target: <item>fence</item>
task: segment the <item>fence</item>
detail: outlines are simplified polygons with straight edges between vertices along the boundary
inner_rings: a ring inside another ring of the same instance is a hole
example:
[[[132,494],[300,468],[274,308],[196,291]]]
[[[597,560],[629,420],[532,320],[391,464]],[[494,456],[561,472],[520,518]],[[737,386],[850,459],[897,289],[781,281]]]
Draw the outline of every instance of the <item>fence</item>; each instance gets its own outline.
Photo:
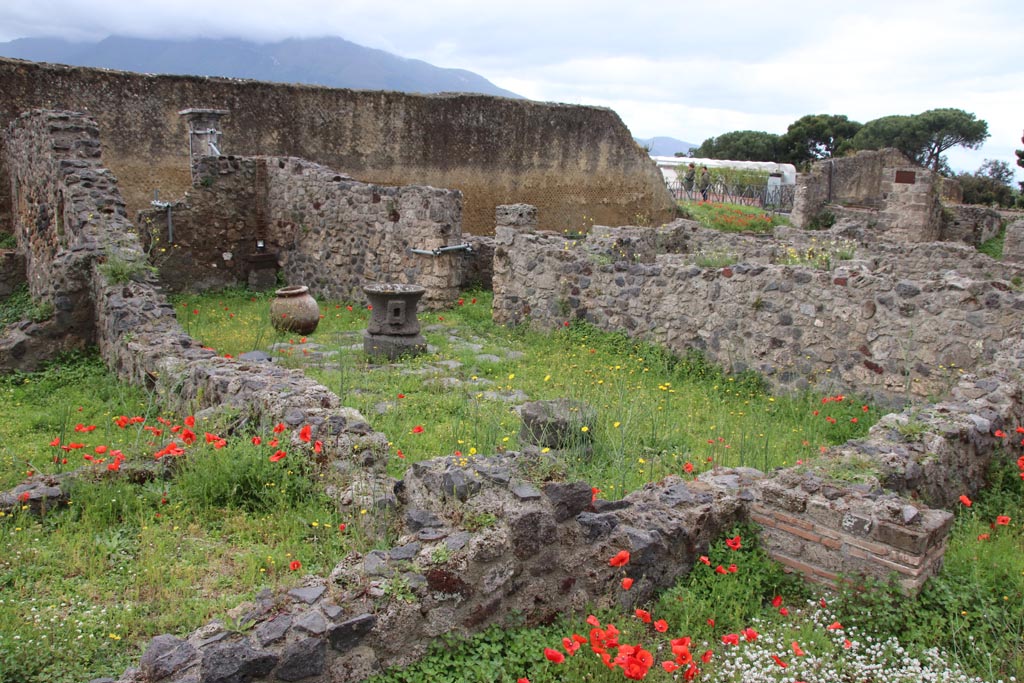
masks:
[[[707,201],[737,204],[758,207],[778,213],[787,213],[792,210],[795,194],[795,185],[730,185],[721,181],[713,182],[704,192],[695,183],[691,189],[686,189],[681,181],[668,182],[668,187],[675,199],[687,201]]]

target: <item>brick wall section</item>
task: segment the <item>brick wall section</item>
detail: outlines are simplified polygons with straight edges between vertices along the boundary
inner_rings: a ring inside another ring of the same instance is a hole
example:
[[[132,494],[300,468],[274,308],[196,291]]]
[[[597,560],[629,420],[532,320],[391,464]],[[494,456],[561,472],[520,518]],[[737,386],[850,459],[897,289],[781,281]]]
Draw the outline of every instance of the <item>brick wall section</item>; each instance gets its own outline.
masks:
[[[869,577],[884,581],[895,571],[905,591],[916,592],[940,567],[953,517],[948,512],[915,506],[893,494],[880,496],[864,487],[842,485],[786,470],[758,487],[758,498],[749,508],[749,519],[763,527],[761,536],[771,556],[814,582],[836,585],[841,575]]]
[[[202,157],[198,162],[198,182],[183,202],[175,202],[170,209],[175,243],[168,243],[167,210],[155,209],[140,212],[139,221],[152,241],[151,256],[159,267],[162,281],[173,290],[214,287],[246,283],[257,238],[265,241],[267,251],[278,255],[286,283],[307,285],[315,295],[357,302],[366,301],[361,286],[368,283],[416,283],[426,288],[422,306],[434,309],[454,303],[460,282],[460,254],[452,252],[434,256],[413,253],[411,249],[429,250],[462,243],[460,192],[429,187],[388,187],[357,182],[338,172],[306,160],[288,157]]]
[[[242,156],[292,156],[315,161],[369,183],[391,186],[420,185],[457,189],[464,193],[463,228],[474,235],[491,231],[495,205],[523,201],[543,207],[545,226],[558,230],[582,226],[585,215],[600,223],[620,224],[646,213],[654,223],[668,220],[673,204],[660,173],[613,110],[466,94],[425,95],[340,89],[189,76],[159,76],[0,59],[0,128],[27,109],[58,107],[89,112],[100,125],[105,160],[120,182],[131,216],[148,207],[156,189],[165,200],[179,197],[190,188],[187,123],[176,113],[186,107],[226,108],[222,152]]]
[[[494,318],[501,323],[526,322],[551,330],[576,317],[605,329],[622,331],[680,352],[699,347],[714,361],[734,370],[755,369],[783,388],[814,387],[825,392],[858,391],[895,405],[908,399],[946,394],[961,368],[968,371],[990,362],[1003,341],[1018,333],[1024,318],[1024,299],[1003,277],[1021,271],[956,245],[922,245],[921,251],[882,250],[877,258],[862,244],[856,260],[840,263],[831,271],[772,263],[791,243],[769,237],[740,239],[701,229],[690,221],[679,221],[663,228],[597,230],[588,238],[574,241],[555,234],[503,226],[497,228],[494,274]],[[727,267],[698,266],[700,252],[715,252],[725,238],[737,260]]]

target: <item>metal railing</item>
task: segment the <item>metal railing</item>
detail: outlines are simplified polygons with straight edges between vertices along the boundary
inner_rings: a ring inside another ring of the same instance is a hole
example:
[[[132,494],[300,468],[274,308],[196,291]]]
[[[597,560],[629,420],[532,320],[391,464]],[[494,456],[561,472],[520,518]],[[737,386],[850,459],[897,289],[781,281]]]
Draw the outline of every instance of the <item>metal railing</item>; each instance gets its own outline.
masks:
[[[730,185],[720,181],[711,183],[704,191],[695,183],[691,189],[687,189],[681,181],[668,183],[669,190],[677,200],[694,201],[705,201],[753,206],[777,213],[787,213],[792,211],[795,194],[795,185],[778,185],[770,187],[766,185]]]

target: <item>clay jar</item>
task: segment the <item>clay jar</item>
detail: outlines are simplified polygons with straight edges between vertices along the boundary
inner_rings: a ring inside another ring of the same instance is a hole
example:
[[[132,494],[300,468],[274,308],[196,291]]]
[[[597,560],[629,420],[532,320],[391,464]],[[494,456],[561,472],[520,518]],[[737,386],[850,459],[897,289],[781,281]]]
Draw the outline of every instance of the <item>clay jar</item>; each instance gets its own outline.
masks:
[[[276,290],[275,297],[270,304],[271,325],[277,330],[283,332],[291,332],[304,335],[312,333],[318,326],[320,315],[318,304],[310,294],[307,286],[293,285]]]

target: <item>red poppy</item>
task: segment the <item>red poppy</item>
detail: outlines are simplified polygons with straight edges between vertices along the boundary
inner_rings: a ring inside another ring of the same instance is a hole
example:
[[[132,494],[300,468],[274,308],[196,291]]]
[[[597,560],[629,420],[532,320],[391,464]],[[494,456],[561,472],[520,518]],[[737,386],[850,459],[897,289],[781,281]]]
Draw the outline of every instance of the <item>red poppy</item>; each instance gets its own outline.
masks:
[[[773,599],[771,603],[773,607],[777,608],[782,605],[783,599],[781,595],[780,595],[776,595]]]
[[[747,641],[751,642],[755,641],[758,637],[758,633],[752,628],[749,627],[744,629],[742,633]]]
[[[994,436],[998,438],[1004,438],[1008,435],[1003,431],[999,429],[998,429],[994,431]]]
[[[623,590],[629,591],[635,581],[631,578],[627,577],[622,579],[621,586]]]
[[[701,657],[702,663],[706,663],[710,662],[713,657],[713,651],[709,649],[704,652]]]
[[[675,662],[668,660],[670,661],[663,661],[661,665],[667,673],[671,673],[680,667]]]
[[[278,424],[274,426],[273,431],[276,435],[286,430],[286,426],[282,423],[278,423]]]
[[[787,668],[789,663],[784,662],[781,658],[773,654],[771,656],[775,663],[782,668]]]
[[[653,625],[656,631],[663,633],[667,631],[669,626],[666,620],[662,619],[655,621]]]
[[[411,432],[414,434],[418,434],[423,433],[424,429],[422,425],[417,425],[412,428]]]
[[[311,434],[311,425],[305,425],[300,429],[299,436],[299,440],[305,443],[309,443],[312,439]]]
[[[522,678],[517,679],[517,683],[530,683],[529,679],[525,677],[520,677]]]
[[[406,457],[401,449],[397,449],[396,452],[396,456],[401,459],[403,459]]]
[[[321,441],[317,440],[316,442],[315,440],[313,447],[313,451],[318,454],[322,452],[322,448],[323,446]]]
[[[738,534],[735,537],[726,539],[726,545],[732,550],[739,550],[742,546],[741,542],[741,538]]]
[[[708,557],[703,555],[698,558],[698,561],[708,566],[710,566],[710,561]]]
[[[852,642],[848,639],[844,639],[844,641],[843,645],[844,649],[848,649],[852,648]]]
[[[645,610],[637,608],[635,611],[635,616],[645,623],[651,623],[651,617],[650,613]]]
[[[805,656],[805,653],[800,646],[797,641],[792,641],[791,646],[795,656],[799,657],[801,656]]]
[[[714,618],[708,618],[706,621],[707,625],[711,627],[714,627],[716,623]]]
[[[183,442],[189,445],[193,444],[196,440],[196,434],[188,428],[186,428],[181,431],[180,436]]]
[[[836,621],[826,627],[827,630],[842,630],[843,628],[840,622]]]
[[[782,606],[779,610],[779,614],[783,616],[789,616],[789,612],[788,608]]]
[[[1010,525],[1011,519],[1009,516],[1002,515],[997,516],[995,524],[999,525]]]
[[[55,447],[59,447],[60,445],[60,439],[61,438],[57,437],[51,441],[49,445]]]
[[[729,572],[720,564],[715,567],[715,572],[719,574],[726,574]]]
[[[562,664],[565,660],[565,656],[560,652],[556,650],[549,648],[544,648],[544,656],[550,661],[557,664]]]
[[[340,532],[344,532],[346,529],[346,524],[342,523],[341,522],[338,526],[339,533]]]
[[[282,450],[277,450],[273,455],[269,456],[269,462],[277,462],[281,460],[286,457],[286,452]]]
[[[689,461],[685,463],[683,467],[684,471],[688,474],[693,472],[694,468],[693,464]]]
[[[965,506],[969,508],[972,504],[971,499],[965,495],[959,495],[959,502]]]
[[[981,541],[985,541],[989,540],[991,534],[985,533],[978,535],[977,540]]]
[[[626,550],[621,550],[609,560],[609,565],[613,567],[620,567],[629,563],[630,559],[630,553]]]
[[[722,636],[721,640],[723,644],[730,645],[738,645],[739,641],[739,635],[734,633],[730,633]]]
[[[563,647],[570,656],[574,655],[578,650],[580,646],[580,643],[574,639],[564,637],[562,640]]]
[[[735,564],[730,564],[728,568],[728,572],[731,573],[737,573],[738,569],[737,565]]]
[[[289,569],[292,571],[296,571],[302,567],[301,562],[297,560],[292,560],[289,565]]]
[[[251,440],[252,444],[258,446],[261,444],[261,437],[257,436],[253,436]]]
[[[403,399],[405,398],[405,394],[401,393],[398,393],[397,396],[398,399]]]

